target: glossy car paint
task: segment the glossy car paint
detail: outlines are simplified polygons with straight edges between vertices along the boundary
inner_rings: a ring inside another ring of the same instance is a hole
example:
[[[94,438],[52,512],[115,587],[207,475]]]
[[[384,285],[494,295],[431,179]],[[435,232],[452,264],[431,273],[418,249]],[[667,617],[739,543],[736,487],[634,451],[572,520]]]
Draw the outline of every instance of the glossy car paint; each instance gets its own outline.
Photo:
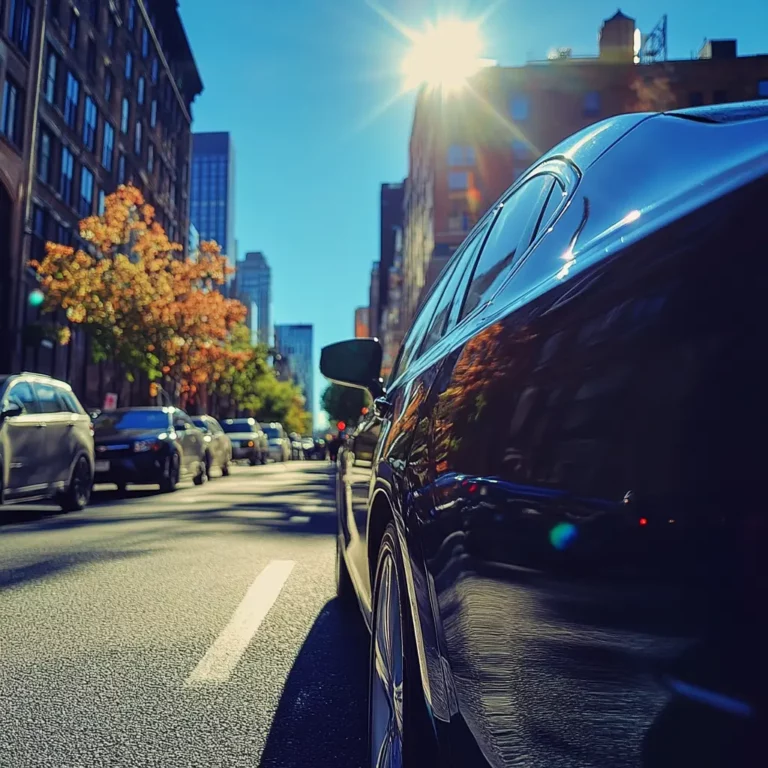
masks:
[[[759,371],[765,370],[763,294],[768,270],[768,236],[762,222],[768,193],[768,118],[724,125],[673,115],[608,120],[557,148],[529,171],[529,178],[546,162],[564,163],[574,172],[559,210],[541,225],[493,298],[457,324],[468,276],[461,277],[443,338],[398,371],[379,408],[353,434],[340,455],[337,489],[342,549],[365,616],[370,625],[372,568],[383,530],[393,518],[400,537],[408,588],[405,605],[414,624],[425,703],[438,737],[437,763],[458,766],[593,766],[759,765],[766,699],[766,603],[768,524],[760,491],[767,417]],[[461,257],[460,252],[435,284],[438,292]],[[416,318],[410,340],[425,329]]]

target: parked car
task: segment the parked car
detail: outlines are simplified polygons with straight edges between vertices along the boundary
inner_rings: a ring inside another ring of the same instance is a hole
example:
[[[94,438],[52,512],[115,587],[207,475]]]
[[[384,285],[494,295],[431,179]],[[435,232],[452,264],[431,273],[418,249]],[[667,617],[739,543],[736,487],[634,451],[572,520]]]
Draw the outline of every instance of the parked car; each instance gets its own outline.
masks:
[[[196,427],[202,431],[205,448],[205,459],[206,473],[209,479],[211,478],[211,468],[220,467],[223,476],[228,476],[230,471],[229,466],[232,456],[232,446],[230,440],[216,419],[207,415],[193,417],[192,420]]]
[[[767,414],[762,376],[768,357],[765,287],[768,282],[768,243],[764,223],[768,186],[768,102],[615,117],[587,128],[539,159],[479,222],[441,272],[407,332],[385,389],[379,376],[383,350],[374,339],[356,339],[324,348],[320,368],[331,381],[369,389],[376,402],[339,455],[337,586],[340,599],[358,604],[372,633],[369,714],[372,765],[530,766],[758,765],[768,706],[765,608],[768,591],[768,519],[762,485]]]
[[[314,440],[310,437],[301,437],[301,448],[304,459],[309,460],[313,459],[315,456],[315,444]]]
[[[124,408],[102,412],[94,422],[96,450],[95,483],[115,483],[120,491],[124,491],[127,484],[158,484],[162,492],[173,492],[182,477],[191,475],[195,484],[200,485],[207,480],[204,435],[193,423],[189,416],[180,409],[171,407],[144,407],[140,408]]]
[[[300,434],[294,432],[289,434],[288,439],[289,437],[291,452],[291,460],[300,460],[304,458],[303,451],[302,438]]]
[[[233,460],[247,459],[251,467],[257,463],[266,464],[268,456],[267,436],[258,421],[253,418],[241,418],[237,419],[227,419],[221,424],[231,443]]]
[[[94,468],[94,442],[90,418],[67,383],[40,374],[24,373],[15,375],[0,375],[0,502],[43,500],[53,499],[66,511],[80,510],[87,505],[90,498]]]
[[[280,462],[290,461],[292,448],[290,439],[285,434],[282,424],[273,422],[263,428],[268,441],[268,447],[269,457],[275,461]]]

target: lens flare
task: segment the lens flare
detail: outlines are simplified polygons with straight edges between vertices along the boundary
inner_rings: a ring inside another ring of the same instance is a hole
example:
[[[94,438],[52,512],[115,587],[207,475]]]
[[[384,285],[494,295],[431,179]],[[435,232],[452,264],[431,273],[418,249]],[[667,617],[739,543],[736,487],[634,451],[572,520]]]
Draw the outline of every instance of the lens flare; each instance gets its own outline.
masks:
[[[576,526],[570,523],[559,523],[550,530],[549,539],[553,547],[559,551],[563,551],[572,545],[577,537],[577,530]]]
[[[45,297],[42,291],[38,289],[36,289],[29,293],[28,300],[30,306],[34,307],[38,307],[42,305],[45,299]]]

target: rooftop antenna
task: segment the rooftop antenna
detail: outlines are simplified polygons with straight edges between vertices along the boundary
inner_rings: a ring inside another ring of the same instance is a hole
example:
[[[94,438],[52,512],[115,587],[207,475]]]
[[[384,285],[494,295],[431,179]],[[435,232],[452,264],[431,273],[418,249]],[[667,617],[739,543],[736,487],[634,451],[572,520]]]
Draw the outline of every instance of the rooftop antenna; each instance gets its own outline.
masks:
[[[639,54],[640,62],[644,64],[666,61],[668,57],[668,45],[667,16],[665,13],[661,19],[647,36],[645,36]]]

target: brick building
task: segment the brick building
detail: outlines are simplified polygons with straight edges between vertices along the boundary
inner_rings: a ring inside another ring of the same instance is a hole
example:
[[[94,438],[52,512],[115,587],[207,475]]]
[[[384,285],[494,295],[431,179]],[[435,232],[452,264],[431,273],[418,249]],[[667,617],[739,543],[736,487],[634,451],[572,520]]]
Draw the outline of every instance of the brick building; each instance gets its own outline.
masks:
[[[575,58],[564,52],[556,58],[519,67],[496,67],[480,70],[459,94],[444,94],[423,87],[417,98],[409,149],[409,177],[406,187],[403,274],[403,323],[409,323],[426,289],[478,219],[535,159],[569,135],[597,121],[625,111],[649,111],[706,104],[768,98],[768,55],[738,57],[735,41],[712,41],[703,47],[697,59],[639,63],[637,55],[635,21],[619,12],[602,25],[598,56]]]
[[[156,216],[171,238],[186,247],[189,234],[189,171],[191,151],[191,104],[203,87],[176,5],[159,0],[8,0],[0,3],[0,79],[4,94],[0,119],[0,297],[0,370],[31,369],[69,380],[84,399],[99,383],[86,375],[88,356],[84,337],[75,334],[72,344],[64,348],[26,333],[40,317],[27,298],[37,283],[24,265],[28,259],[42,255],[47,239],[79,246],[78,220],[102,209],[104,197],[122,183],[134,183],[156,209]]]

